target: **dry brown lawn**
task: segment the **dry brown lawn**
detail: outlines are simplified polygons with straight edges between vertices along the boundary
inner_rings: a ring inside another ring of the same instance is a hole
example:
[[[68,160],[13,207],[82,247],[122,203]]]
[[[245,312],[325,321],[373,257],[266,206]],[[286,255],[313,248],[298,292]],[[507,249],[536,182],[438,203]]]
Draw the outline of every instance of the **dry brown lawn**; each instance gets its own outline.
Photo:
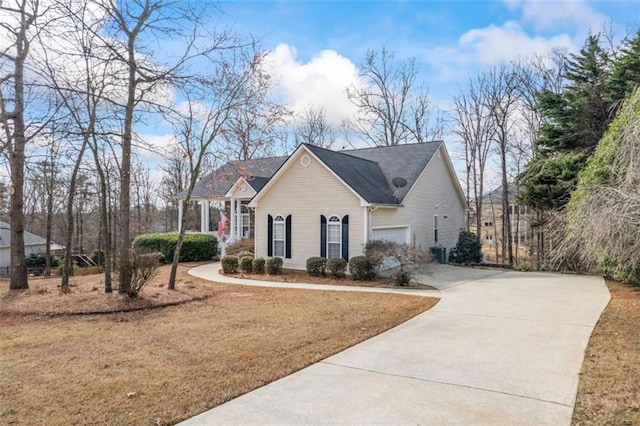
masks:
[[[612,298],[594,330],[589,343],[582,368],[572,423],[576,425],[640,425],[640,288],[627,286],[613,281],[606,281]]]
[[[316,284],[337,285],[388,288],[421,289],[433,289],[433,287],[413,281],[407,286],[399,287],[394,284],[391,278],[385,277],[377,277],[371,281],[357,281],[352,279],[348,276],[339,279],[328,275],[324,276],[311,276],[305,271],[287,269],[283,269],[282,273],[277,275],[261,274],[248,274],[240,272],[232,274],[225,274],[220,268],[219,274],[237,278],[276,282],[307,283]]]
[[[62,293],[60,289],[61,277],[46,278],[42,277],[30,277],[28,290],[8,291],[9,284],[6,279],[0,281],[0,313],[49,315],[91,313],[105,313],[123,311],[127,311],[172,305],[205,298],[212,294],[210,286],[199,286],[195,285],[191,276],[183,273],[176,279],[176,291],[166,291],[171,266],[164,266],[157,269],[156,274],[142,291],[138,298],[131,298],[117,293],[117,275],[114,276],[112,285],[115,291],[110,294],[104,294],[104,275],[100,274],[74,277],[70,278],[70,292]],[[194,262],[181,265],[182,268],[204,264]]]
[[[163,308],[113,314],[44,316],[0,313],[0,424],[173,424],[293,372],[401,323],[434,305],[437,299],[386,294],[373,294],[250,287],[209,283],[186,275],[186,267],[181,267],[179,275],[183,285],[205,299]],[[155,283],[151,293],[161,299],[166,291]],[[68,297],[52,292],[39,294],[54,299]],[[0,312],[5,308],[5,291]],[[98,298],[110,298],[102,293]],[[89,292],[99,294],[101,289]]]

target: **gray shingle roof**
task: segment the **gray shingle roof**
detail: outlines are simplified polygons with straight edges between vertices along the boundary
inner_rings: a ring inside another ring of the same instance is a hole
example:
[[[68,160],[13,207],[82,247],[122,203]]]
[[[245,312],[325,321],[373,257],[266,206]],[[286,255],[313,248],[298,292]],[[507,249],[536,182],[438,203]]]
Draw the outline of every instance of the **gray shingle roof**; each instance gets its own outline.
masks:
[[[256,192],[264,186],[268,180],[282,164],[286,161],[288,157],[284,156],[240,161],[232,161],[200,179],[196,184],[192,194],[192,198],[223,197],[230,188],[237,180],[241,176],[245,177]],[[178,200],[186,198],[186,190],[177,195]]]
[[[397,204],[397,201],[387,181],[383,172],[378,163],[341,152],[332,151],[314,146],[305,144],[305,146],[323,162],[347,184],[365,200],[370,203],[381,204]]]
[[[502,189],[502,184],[493,190],[484,194],[482,198],[484,203],[502,203],[503,198]],[[511,182],[512,183],[508,183],[508,198],[510,203],[514,203],[516,201],[516,197],[518,193],[518,188],[515,183]]]
[[[329,150],[306,144],[303,144],[367,202],[374,204],[400,204],[440,146],[442,141],[424,143],[336,151]],[[268,181],[289,157],[274,157],[270,158],[230,162],[200,180],[196,185],[192,194],[192,198],[222,197],[237,180],[240,176],[244,176],[255,191],[260,191]],[[397,177],[404,178],[407,182],[406,186],[397,189],[391,181]],[[184,199],[185,191],[177,196]]]
[[[10,224],[0,220],[0,247],[11,247],[11,237]],[[36,246],[41,245],[46,246],[46,239],[42,237],[26,231],[24,233],[24,240],[25,246]],[[57,249],[62,248],[62,246],[52,242],[51,245],[51,249]]]
[[[372,161],[378,163],[386,179],[387,186],[395,192],[397,191],[396,197],[400,203],[407,194],[437,150],[443,144],[442,140],[433,142],[421,143],[359,149],[340,151],[343,153]],[[407,185],[402,188],[397,188],[392,184],[392,180],[396,177],[400,177],[406,179]]]

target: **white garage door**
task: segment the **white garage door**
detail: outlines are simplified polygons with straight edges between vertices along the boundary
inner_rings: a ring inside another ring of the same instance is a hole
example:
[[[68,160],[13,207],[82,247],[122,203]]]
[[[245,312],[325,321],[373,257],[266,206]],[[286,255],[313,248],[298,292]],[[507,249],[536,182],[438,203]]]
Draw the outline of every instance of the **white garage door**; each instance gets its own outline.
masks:
[[[398,243],[403,244],[407,244],[409,241],[409,227],[396,227],[394,228],[384,228],[372,229],[371,238],[373,240],[384,240]]]

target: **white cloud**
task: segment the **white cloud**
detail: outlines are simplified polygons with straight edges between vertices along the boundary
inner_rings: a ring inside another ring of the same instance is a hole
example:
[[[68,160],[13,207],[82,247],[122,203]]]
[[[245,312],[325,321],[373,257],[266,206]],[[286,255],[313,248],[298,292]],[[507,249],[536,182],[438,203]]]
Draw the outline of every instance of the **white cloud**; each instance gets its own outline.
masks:
[[[459,38],[459,46],[470,52],[477,62],[489,64],[535,54],[542,54],[560,47],[573,48],[572,38],[566,34],[560,34],[547,38],[540,36],[530,36],[526,34],[520,24],[514,21],[510,21],[501,26],[490,25],[484,28],[470,30]]]
[[[576,47],[571,37],[566,32],[549,37],[545,37],[538,35],[532,36],[527,34],[521,25],[515,21],[509,21],[500,26],[492,24],[483,28],[471,29],[460,36],[455,45],[439,46],[427,51],[426,60],[438,70],[440,81],[450,81],[462,78],[467,74],[472,67],[479,65],[489,65],[524,57],[546,53],[556,48],[566,48],[574,51]]]
[[[359,85],[358,69],[351,61],[333,50],[322,50],[305,63],[298,61],[295,48],[286,44],[280,44],[269,54],[270,71],[276,84],[276,89],[296,115],[308,107],[325,108],[327,120],[331,125],[338,125],[344,119],[353,115],[357,108],[348,100],[345,89],[353,84]]]
[[[599,30],[607,20],[606,16],[595,11],[587,2],[580,0],[550,1],[532,0],[503,0],[506,5],[512,10],[521,9],[522,21],[528,24],[532,24],[536,29],[543,30],[547,30],[559,27],[566,29],[570,27],[580,30],[591,29],[595,31]]]

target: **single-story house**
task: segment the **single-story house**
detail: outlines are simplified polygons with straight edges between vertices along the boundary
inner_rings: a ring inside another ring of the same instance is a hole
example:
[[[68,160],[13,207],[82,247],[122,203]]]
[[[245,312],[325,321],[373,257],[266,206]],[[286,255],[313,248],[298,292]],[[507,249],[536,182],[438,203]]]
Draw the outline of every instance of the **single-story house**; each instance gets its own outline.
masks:
[[[10,224],[0,221],[0,268],[6,268],[10,267],[11,258],[10,258],[11,238]],[[26,231],[24,233],[25,251],[25,255],[28,256],[35,253],[44,253],[46,250],[46,239]],[[51,250],[60,250],[64,247],[51,242]]]
[[[313,256],[350,258],[362,254],[366,241],[381,239],[404,243],[428,249],[432,247],[452,248],[456,244],[459,231],[464,229],[467,204],[444,143],[439,141],[428,143],[333,151],[302,143],[290,156],[229,163],[202,179],[195,188],[193,198],[201,202],[201,232],[213,232],[209,215],[209,202],[224,202],[230,215],[229,233],[224,238],[223,243],[253,236],[256,256],[277,256],[283,258],[285,268],[304,269],[308,258]]]

